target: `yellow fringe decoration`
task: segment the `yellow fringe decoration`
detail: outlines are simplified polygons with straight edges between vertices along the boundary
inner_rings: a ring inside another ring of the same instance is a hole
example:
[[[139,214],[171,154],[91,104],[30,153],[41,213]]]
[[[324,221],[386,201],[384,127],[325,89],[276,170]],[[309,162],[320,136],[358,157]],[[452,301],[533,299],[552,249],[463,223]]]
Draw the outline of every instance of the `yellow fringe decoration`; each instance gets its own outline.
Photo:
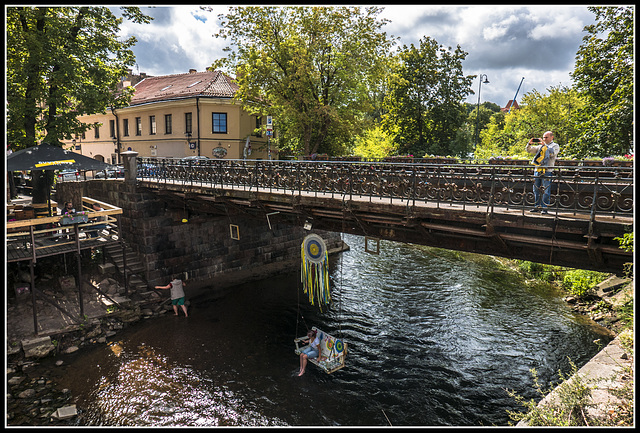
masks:
[[[328,255],[325,250],[324,257],[321,263],[314,263],[306,258],[304,242],[301,248],[302,261],[301,264],[301,279],[303,286],[304,293],[308,295],[309,302],[313,306],[317,302],[322,313],[322,305],[328,305],[331,301],[329,286],[328,265]]]

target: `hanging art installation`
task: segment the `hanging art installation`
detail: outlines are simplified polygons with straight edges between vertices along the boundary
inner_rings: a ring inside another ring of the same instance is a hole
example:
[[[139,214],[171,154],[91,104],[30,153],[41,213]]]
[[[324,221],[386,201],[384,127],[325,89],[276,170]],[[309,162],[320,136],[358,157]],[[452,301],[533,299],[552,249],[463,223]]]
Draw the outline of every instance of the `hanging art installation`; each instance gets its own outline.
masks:
[[[301,251],[302,258],[301,265],[301,277],[304,293],[308,296],[309,302],[314,306],[316,302],[322,312],[322,305],[328,305],[331,301],[329,286],[328,265],[328,255],[326,246],[323,240],[320,236],[314,234],[310,234],[303,240]]]

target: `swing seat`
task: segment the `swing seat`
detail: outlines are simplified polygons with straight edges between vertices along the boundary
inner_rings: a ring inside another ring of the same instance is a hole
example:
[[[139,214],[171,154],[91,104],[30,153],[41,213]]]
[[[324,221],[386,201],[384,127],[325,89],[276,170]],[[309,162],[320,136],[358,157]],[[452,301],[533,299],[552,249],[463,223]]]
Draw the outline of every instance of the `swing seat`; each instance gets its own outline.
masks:
[[[315,327],[311,329],[317,332],[320,338],[320,354],[318,358],[309,358],[308,361],[320,368],[328,374],[330,374],[344,367],[345,367],[345,360],[347,352],[347,344],[336,338]],[[295,338],[294,342],[296,346],[295,353],[299,356],[309,345],[309,339],[306,335],[303,337]]]

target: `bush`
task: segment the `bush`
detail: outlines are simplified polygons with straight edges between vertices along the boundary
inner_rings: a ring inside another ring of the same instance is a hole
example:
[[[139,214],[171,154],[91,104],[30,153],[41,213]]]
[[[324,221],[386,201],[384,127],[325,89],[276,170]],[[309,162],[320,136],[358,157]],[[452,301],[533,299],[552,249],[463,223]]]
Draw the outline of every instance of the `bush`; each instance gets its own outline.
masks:
[[[537,279],[548,282],[554,282],[557,278],[557,273],[561,268],[557,266],[548,265],[535,262],[525,261],[517,261],[518,265],[519,271],[527,277],[533,279]]]
[[[523,420],[530,426],[580,426],[589,425],[591,420],[587,416],[586,408],[592,405],[591,395],[593,387],[593,380],[587,379],[581,375],[577,374],[578,369],[573,362],[569,360],[572,370],[568,378],[559,371],[560,383],[556,389],[556,398],[550,400],[547,404],[541,405],[537,403],[532,399],[528,401],[512,390],[507,390],[508,395],[525,408],[526,412],[507,411],[510,419],[517,422]],[[539,382],[536,369],[530,369],[534,382],[534,386],[538,394],[543,397],[550,393],[553,389],[544,390]]]
[[[592,289],[599,283],[607,278],[608,274],[588,270],[574,269],[576,270],[567,271],[564,276],[562,282],[562,287],[574,296],[584,296],[592,293]]]

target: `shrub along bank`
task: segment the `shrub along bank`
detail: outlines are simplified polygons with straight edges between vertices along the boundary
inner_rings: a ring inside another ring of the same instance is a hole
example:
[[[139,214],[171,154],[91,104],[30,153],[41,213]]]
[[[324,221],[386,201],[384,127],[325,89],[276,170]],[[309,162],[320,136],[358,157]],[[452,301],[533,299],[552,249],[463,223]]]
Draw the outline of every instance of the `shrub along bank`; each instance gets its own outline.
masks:
[[[542,398],[540,402],[526,400],[512,391],[506,390],[523,408],[523,412],[509,412],[510,418],[521,426],[634,426],[634,377],[633,362],[634,350],[633,279],[591,271],[563,268],[522,261],[517,263],[518,269],[528,278],[540,279],[555,284],[567,293],[565,300],[575,311],[588,316],[617,335],[616,339],[580,370],[572,363],[572,370],[567,377],[559,371],[559,383],[553,388],[546,389],[538,382],[536,369],[531,370],[536,390]],[[594,371],[608,364],[610,368],[605,369],[609,376],[599,375]]]

